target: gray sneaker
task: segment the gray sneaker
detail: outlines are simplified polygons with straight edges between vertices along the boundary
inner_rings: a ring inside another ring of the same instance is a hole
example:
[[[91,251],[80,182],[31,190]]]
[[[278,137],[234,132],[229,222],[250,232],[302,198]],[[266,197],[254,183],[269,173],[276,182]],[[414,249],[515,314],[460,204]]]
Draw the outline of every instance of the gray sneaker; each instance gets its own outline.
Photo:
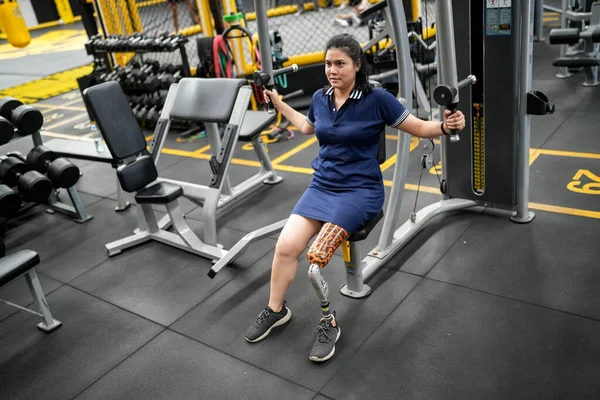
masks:
[[[319,325],[316,329],[315,332],[316,339],[309,356],[309,360],[317,362],[322,362],[331,358],[335,352],[335,344],[339,338],[341,333],[339,326],[333,326],[332,323],[335,319],[335,310],[334,313],[328,317],[321,318]]]
[[[284,325],[286,323],[290,320],[292,314],[290,309],[286,307],[286,303],[284,302],[282,310],[279,312],[274,312],[268,307],[261,311],[256,320],[248,329],[245,335],[246,340],[252,343],[257,342],[268,336],[272,329],[278,326]]]

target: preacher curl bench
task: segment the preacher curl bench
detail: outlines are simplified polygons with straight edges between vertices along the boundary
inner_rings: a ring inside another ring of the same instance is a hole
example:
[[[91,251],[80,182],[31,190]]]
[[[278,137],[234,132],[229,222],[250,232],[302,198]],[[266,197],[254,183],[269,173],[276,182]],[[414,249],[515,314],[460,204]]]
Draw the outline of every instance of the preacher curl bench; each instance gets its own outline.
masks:
[[[170,90],[165,107],[169,111],[168,118],[176,117],[205,122],[210,126],[215,139],[211,144],[213,154],[210,160],[211,173],[206,186],[159,178],[156,165],[162,142],[169,129],[161,129],[159,145],[150,145],[150,152],[146,148],[146,139],[118,82],[106,82],[86,89],[83,93],[83,99],[98,125],[113,159],[118,163],[117,177],[124,192],[135,193],[135,201],[141,206],[142,218],[134,234],[106,245],[109,256],[115,255],[126,249],[151,240],[155,240],[212,260],[219,260],[228,253],[217,241],[216,211],[222,200],[222,194],[228,182],[226,178],[237,140],[248,140],[264,151],[259,142],[260,133],[267,127],[274,117],[265,112],[260,114],[246,112],[252,90],[244,79],[208,78],[184,78],[175,86],[177,90]],[[186,223],[178,201],[182,195],[202,202],[202,218],[204,234],[201,241]],[[262,170],[254,181],[270,180],[276,183],[282,180],[273,171],[268,156],[261,160]],[[169,215],[159,221],[156,217],[152,205],[165,205]],[[218,140],[218,123],[226,124],[222,140]],[[172,223],[176,234],[166,230]]]

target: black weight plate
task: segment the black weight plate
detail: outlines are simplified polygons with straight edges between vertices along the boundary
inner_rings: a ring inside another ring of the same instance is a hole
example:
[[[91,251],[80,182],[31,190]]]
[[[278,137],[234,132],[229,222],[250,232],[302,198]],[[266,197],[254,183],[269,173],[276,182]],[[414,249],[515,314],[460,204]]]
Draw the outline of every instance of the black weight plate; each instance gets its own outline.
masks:
[[[68,188],[76,184],[80,177],[80,171],[77,166],[66,159],[60,158],[54,161],[49,167],[47,175],[54,185],[61,188]]]
[[[21,200],[19,194],[7,186],[5,185],[0,185],[0,217],[8,217],[13,215],[17,213],[21,206]]]
[[[9,143],[12,138],[14,134],[14,126],[6,119],[2,117],[0,117],[0,146]]]
[[[1,99],[0,100],[0,115],[8,120],[11,120],[11,115],[14,110],[18,107],[22,105],[23,105],[23,103],[11,97],[5,97]]]
[[[26,159],[27,163],[32,166],[36,170],[43,173],[48,169],[47,164],[51,163],[55,158],[54,152],[47,148],[41,145],[38,145],[31,150],[28,154]]]
[[[20,134],[29,135],[39,131],[43,127],[44,118],[41,112],[37,109],[31,106],[23,105],[14,110],[13,112],[11,121],[13,122],[15,126],[18,130]]]
[[[25,200],[37,203],[47,203],[49,197],[53,189],[53,186],[51,182],[47,177],[36,171],[30,171],[23,175],[19,181],[18,184],[19,191]]]
[[[5,184],[9,186],[16,186],[20,176],[26,173],[30,170],[29,166],[18,159],[14,157],[8,157],[0,162],[0,181]]]

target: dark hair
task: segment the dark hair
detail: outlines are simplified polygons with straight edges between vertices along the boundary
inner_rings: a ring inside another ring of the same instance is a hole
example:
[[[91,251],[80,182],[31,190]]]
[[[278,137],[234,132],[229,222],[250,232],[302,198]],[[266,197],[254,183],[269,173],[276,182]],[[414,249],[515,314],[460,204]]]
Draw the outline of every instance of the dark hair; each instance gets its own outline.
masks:
[[[367,73],[362,49],[358,41],[351,35],[347,33],[344,33],[333,36],[326,44],[325,53],[331,49],[338,49],[345,52],[353,61],[355,65],[360,63],[360,67],[356,74],[355,83],[355,88],[365,92],[370,92],[374,86],[369,81],[368,73]],[[325,91],[330,88],[328,84],[324,89]]]

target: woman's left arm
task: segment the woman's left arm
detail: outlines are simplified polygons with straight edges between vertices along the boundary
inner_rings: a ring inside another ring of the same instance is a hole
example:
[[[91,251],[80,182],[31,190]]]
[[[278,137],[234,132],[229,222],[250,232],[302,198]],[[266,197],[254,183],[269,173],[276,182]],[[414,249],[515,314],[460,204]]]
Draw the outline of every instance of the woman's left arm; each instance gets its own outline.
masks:
[[[465,126],[465,121],[464,114],[458,109],[452,116],[449,110],[445,110],[444,116],[443,131],[442,130],[442,123],[438,121],[425,121],[415,117],[411,114],[402,122],[395,127],[396,128],[415,136],[423,138],[433,138],[448,134],[454,129],[461,132]]]

